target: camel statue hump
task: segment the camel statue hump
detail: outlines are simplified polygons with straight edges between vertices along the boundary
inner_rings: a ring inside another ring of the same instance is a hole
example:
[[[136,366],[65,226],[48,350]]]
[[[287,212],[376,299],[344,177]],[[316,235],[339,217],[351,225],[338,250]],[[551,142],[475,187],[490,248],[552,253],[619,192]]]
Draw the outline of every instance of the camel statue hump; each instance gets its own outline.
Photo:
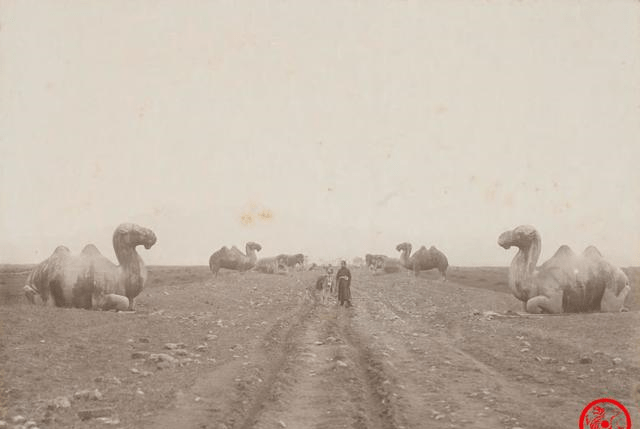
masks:
[[[102,255],[101,253],[98,249],[94,244],[88,244],[82,249],[81,254],[87,256],[95,256]]]
[[[598,259],[603,257],[601,253],[595,246],[591,245],[589,245],[583,252],[583,256],[590,259]]]

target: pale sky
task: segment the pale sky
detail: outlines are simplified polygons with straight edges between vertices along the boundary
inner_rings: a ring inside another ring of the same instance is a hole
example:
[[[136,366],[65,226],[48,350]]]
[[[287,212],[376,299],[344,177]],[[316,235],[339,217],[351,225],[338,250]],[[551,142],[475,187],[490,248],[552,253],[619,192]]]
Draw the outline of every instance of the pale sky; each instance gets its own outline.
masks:
[[[514,255],[496,245],[498,234],[523,223],[535,225],[543,237],[542,263],[563,243],[578,251],[593,243],[614,263],[624,266],[640,264],[640,1],[359,1],[124,1],[0,0],[0,263],[31,263],[47,258],[59,243],[77,252],[90,241],[112,259],[111,233],[120,222],[134,222],[154,230],[159,240],[151,250],[139,249],[146,264],[206,264],[211,253],[224,245],[244,248],[245,241],[257,241],[264,247],[259,256],[303,252],[314,258],[355,257],[370,252],[398,256],[394,246],[402,241],[441,248],[452,265],[508,265]]]

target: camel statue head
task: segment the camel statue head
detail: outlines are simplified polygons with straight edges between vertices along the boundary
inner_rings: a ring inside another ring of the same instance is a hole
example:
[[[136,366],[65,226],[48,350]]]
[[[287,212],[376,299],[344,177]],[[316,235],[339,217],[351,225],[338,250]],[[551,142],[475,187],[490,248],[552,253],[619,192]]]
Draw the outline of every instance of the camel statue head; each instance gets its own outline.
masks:
[[[248,242],[246,245],[246,249],[249,250],[261,251],[262,248],[261,245],[255,242]]]
[[[525,249],[531,246],[532,243],[536,242],[540,242],[541,238],[537,230],[533,226],[527,225],[521,225],[512,230],[506,231],[501,234],[498,239],[498,244],[505,249],[509,249],[512,245],[521,249]]]
[[[116,228],[113,235],[113,242],[114,248],[122,248],[124,247],[133,248],[139,245],[143,245],[146,249],[150,249],[155,244],[157,240],[155,233],[151,230],[132,223],[123,223]]]
[[[411,252],[412,246],[411,244],[407,242],[402,242],[404,243],[401,243],[396,246],[396,250],[400,252],[402,251],[406,251],[409,255]]]

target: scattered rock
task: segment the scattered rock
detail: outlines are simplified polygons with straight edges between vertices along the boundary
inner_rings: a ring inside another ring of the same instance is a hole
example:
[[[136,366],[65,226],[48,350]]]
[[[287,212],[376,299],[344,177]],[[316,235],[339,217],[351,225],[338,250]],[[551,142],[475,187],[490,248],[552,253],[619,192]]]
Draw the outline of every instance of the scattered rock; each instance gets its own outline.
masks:
[[[525,348],[527,347],[520,349],[520,352],[523,353],[528,352],[529,350],[529,348]]]
[[[32,420],[29,420],[24,423],[24,426],[29,429],[33,428],[37,426],[37,424],[36,422]]]
[[[445,418],[445,415],[441,414],[436,414],[434,417],[435,420],[441,420]]]
[[[186,345],[183,343],[166,343],[164,346],[165,349],[172,350],[182,349],[186,348]]]
[[[179,364],[179,360],[171,355],[163,353],[157,354],[151,354],[147,360],[149,362],[155,363],[158,369],[165,369],[170,368],[178,364]]]
[[[556,360],[550,357],[544,356],[536,356],[535,359],[536,361],[544,363],[554,363]]]
[[[97,418],[102,417],[108,417],[112,415],[114,411],[114,409],[110,407],[102,407],[104,408],[99,408],[80,410],[77,414],[81,420],[85,420]]]
[[[205,344],[200,344],[202,345],[198,345],[195,349],[195,351],[200,352],[204,352],[208,350],[208,346]]]
[[[162,362],[177,363],[177,359],[172,356],[168,354],[163,353],[159,353],[157,354],[150,354],[148,358],[149,361],[156,362]]]
[[[17,424],[21,424],[25,422],[26,420],[27,419],[23,416],[21,415],[17,415],[12,418],[12,423]]]
[[[476,316],[481,314],[480,310],[474,309],[472,310],[472,314]]]
[[[278,421],[278,425],[282,428],[286,428],[286,424],[282,421],[280,421],[282,420]]]
[[[8,427],[7,423],[5,422],[7,421],[1,420],[0,421],[0,429],[3,429]]]
[[[134,359],[145,359],[149,357],[150,353],[145,351],[136,351],[132,353],[131,358]]]
[[[177,356],[188,356],[189,354],[190,353],[186,350],[182,349],[178,349],[174,351],[174,354]]]
[[[206,336],[206,340],[208,341],[212,341],[217,339],[218,337],[217,335],[213,334],[209,334]]]
[[[491,320],[496,317],[499,317],[500,315],[501,314],[491,311],[486,311],[482,313],[483,317],[487,320]]]
[[[582,356],[584,357],[580,357],[579,362],[581,364],[589,364],[593,362],[592,358],[591,358],[587,356]]]
[[[64,408],[62,409],[71,407],[71,403],[69,399],[65,396],[61,396],[54,399],[48,404],[48,408],[51,409]]]
[[[141,343],[149,343],[150,341],[149,339],[145,337],[142,337],[137,340]]]
[[[136,368],[130,368],[130,372],[134,374],[138,374],[141,372]]]
[[[120,424],[120,422],[118,418],[100,417],[99,417],[95,419],[100,422],[102,423],[110,425],[116,425]]]
[[[564,372],[568,369],[564,366],[562,366],[557,370],[560,372]]]
[[[343,367],[347,367],[348,365],[348,364],[341,360],[337,360],[336,363],[338,366]]]
[[[613,364],[616,365],[620,365],[622,363],[622,359],[618,357],[616,357],[612,359]]]
[[[85,390],[79,391],[74,393],[74,398],[78,400],[100,400],[104,399],[102,393],[98,390],[96,389],[92,391],[90,390]]]

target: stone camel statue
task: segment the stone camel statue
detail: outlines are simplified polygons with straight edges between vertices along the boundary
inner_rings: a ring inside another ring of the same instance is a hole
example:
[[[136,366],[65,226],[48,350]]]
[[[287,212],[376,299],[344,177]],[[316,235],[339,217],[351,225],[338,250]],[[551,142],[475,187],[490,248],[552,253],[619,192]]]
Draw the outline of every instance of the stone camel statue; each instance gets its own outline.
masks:
[[[543,313],[614,312],[625,311],[624,302],[630,291],[629,279],[621,269],[606,261],[594,246],[588,246],[581,255],[577,255],[566,245],[561,246],[549,260],[537,268],[537,264],[541,249],[541,236],[533,226],[521,225],[512,230],[505,231],[498,237],[498,244],[505,249],[515,246],[518,250],[509,268],[509,286],[514,296],[523,302],[526,311],[530,313]]]
[[[420,271],[425,271],[433,269],[438,269],[442,277],[442,281],[446,281],[446,272],[449,264],[446,256],[434,246],[433,246],[428,249],[424,246],[423,246],[411,256],[412,245],[407,242],[397,244],[396,250],[401,252],[400,261],[403,267],[413,271],[416,277]]]
[[[123,223],[116,228],[113,235],[113,245],[119,265],[113,263],[101,254],[93,244],[86,245],[79,255],[73,255],[66,246],[58,246],[51,256],[36,266],[30,273],[23,289],[28,300],[33,303],[37,300],[45,305],[51,302],[57,307],[72,307],[90,309],[101,309],[134,310],[134,298],[138,296],[144,288],[147,278],[147,268],[135,248],[142,244],[147,250],[156,243],[156,235],[149,229],[130,223]]]
[[[221,248],[212,254],[209,260],[209,266],[213,274],[217,277],[218,272],[222,268],[243,272],[249,270],[255,266],[257,259],[256,251],[260,251],[262,248],[260,244],[253,242],[247,242],[245,248],[247,254],[243,254],[238,248],[234,246],[230,249],[225,246]]]

